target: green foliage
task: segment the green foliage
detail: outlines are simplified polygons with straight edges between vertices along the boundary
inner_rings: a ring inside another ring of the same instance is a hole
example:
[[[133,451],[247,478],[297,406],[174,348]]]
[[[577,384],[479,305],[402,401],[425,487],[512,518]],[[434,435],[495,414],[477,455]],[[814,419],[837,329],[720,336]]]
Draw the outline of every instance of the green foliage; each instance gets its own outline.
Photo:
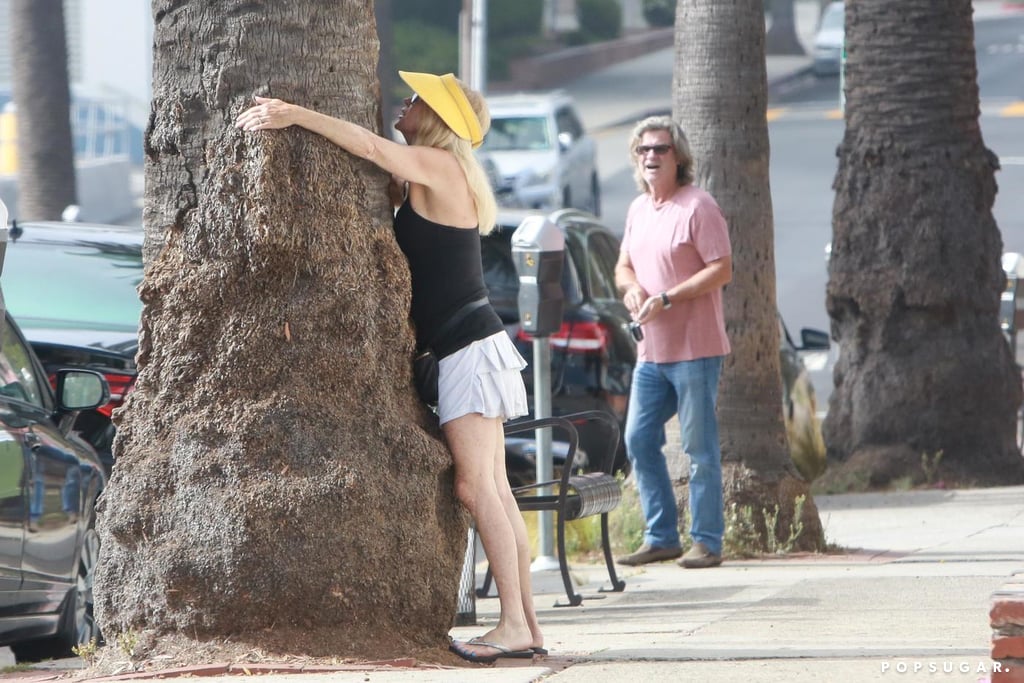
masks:
[[[787,554],[793,551],[803,531],[802,516],[804,504],[806,500],[804,496],[798,496],[794,502],[793,518],[788,529],[780,532],[778,526],[780,510],[777,506],[761,509],[759,521],[750,506],[737,506],[734,502],[726,512],[726,529],[723,541],[723,554],[732,557],[752,557],[763,553],[780,554]],[[761,530],[762,526],[764,531],[763,536]]]
[[[96,661],[99,647],[96,639],[92,639],[87,643],[83,643],[72,647],[71,652],[82,659],[85,662],[90,665]]]
[[[762,551],[763,545],[753,515],[753,509],[749,506],[738,507],[734,502],[725,512],[725,532],[723,538],[723,555],[736,558],[745,558],[754,557]]]
[[[540,34],[541,29],[543,6],[543,0],[517,0],[513,2],[490,2],[487,9],[488,35],[490,41],[499,40],[509,37],[520,37]]]
[[[509,63],[514,60],[531,54],[536,46],[541,40],[541,30],[543,6],[543,0],[518,0],[514,2],[492,2],[488,4],[488,29],[487,74],[488,80],[501,80],[507,78]]]
[[[577,0],[577,13],[581,29],[575,33],[566,37],[571,44],[584,44],[609,40],[620,37],[622,26],[622,11],[618,0]]]
[[[618,507],[609,514],[609,532],[611,544],[615,552],[624,554],[633,552],[642,544],[645,525],[645,520],[642,512],[636,485],[623,483],[622,490],[622,499]],[[621,479],[621,474],[617,476]]]
[[[391,15],[395,23],[404,22],[422,23],[443,29],[457,32],[458,19],[462,4],[462,0],[430,0],[426,2],[422,0],[390,0],[391,8]],[[488,3],[492,5],[496,3]]]
[[[930,456],[926,453],[922,453],[921,460],[921,465],[925,479],[924,483],[928,486],[932,486],[935,482],[939,467],[944,454],[944,450],[940,450]]]
[[[400,21],[393,25],[392,63],[400,70],[435,73],[440,74],[458,71],[458,38],[456,28],[446,29],[416,21]],[[407,86],[398,78],[395,95],[400,100],[409,94]]]
[[[119,633],[116,639],[118,646],[123,653],[130,658],[134,657],[136,648],[138,645],[138,637],[136,633],[132,631],[128,631]]]
[[[643,16],[651,27],[664,27],[673,26],[675,20],[676,0],[643,0]]]
[[[459,73],[459,13],[462,3],[458,0],[440,0],[428,2],[421,0],[392,0],[392,32],[391,59],[397,69],[435,73]],[[541,39],[541,27],[543,0],[518,0],[514,2],[488,3],[487,26],[487,80],[499,80],[507,77],[509,61],[530,54]],[[407,88],[399,81],[393,94],[398,100],[408,95]]]
[[[22,663],[9,666],[0,667],[0,674],[15,673],[23,672],[32,670],[33,666],[31,663]]]

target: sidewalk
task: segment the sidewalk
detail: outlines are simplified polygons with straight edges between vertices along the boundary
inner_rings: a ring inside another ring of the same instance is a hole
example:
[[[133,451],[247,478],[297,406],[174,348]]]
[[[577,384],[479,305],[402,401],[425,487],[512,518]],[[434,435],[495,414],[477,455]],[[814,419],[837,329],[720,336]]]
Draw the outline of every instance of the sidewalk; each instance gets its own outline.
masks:
[[[857,682],[896,680],[988,681],[993,668],[989,614],[991,596],[1013,573],[1024,570],[1024,486],[995,489],[854,494],[816,497],[828,543],[844,548],[841,554],[788,556],[776,559],[729,561],[714,570],[684,570],[670,562],[636,569],[620,568],[627,585],[623,593],[596,593],[606,578],[602,565],[575,565],[574,576],[585,599],[580,607],[553,607],[563,595],[557,571],[536,573],[536,603],[551,655],[530,661],[500,660],[497,666],[434,667],[396,659],[395,666],[361,665],[345,670],[261,676],[261,683],[354,683],[359,680],[404,683],[476,682],[525,683],[542,680],[556,683],[691,680],[706,682],[848,681]],[[477,600],[478,626],[454,628],[455,638],[472,637],[490,628],[497,616],[496,598]],[[65,669],[7,674],[12,680],[39,681],[73,673]],[[220,679],[228,683],[235,677],[221,674]]]

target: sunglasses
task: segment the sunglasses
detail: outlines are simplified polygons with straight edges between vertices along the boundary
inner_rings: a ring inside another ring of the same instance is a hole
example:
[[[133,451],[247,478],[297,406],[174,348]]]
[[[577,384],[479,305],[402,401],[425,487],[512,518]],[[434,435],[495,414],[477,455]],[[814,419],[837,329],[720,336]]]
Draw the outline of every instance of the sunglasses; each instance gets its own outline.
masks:
[[[413,93],[413,94],[409,99],[408,106],[412,106],[414,104],[419,100],[419,96],[418,93]]]
[[[668,144],[657,144],[655,145],[638,145],[634,150],[635,154],[642,157],[649,152],[653,152],[659,156],[667,154],[672,147]]]

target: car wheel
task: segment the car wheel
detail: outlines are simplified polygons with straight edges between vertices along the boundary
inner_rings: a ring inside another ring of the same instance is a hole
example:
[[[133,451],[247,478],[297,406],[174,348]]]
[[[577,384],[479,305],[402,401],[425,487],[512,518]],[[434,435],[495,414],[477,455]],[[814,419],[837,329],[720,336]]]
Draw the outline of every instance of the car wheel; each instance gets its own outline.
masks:
[[[68,592],[61,606],[60,626],[58,635],[48,638],[12,644],[11,648],[18,661],[36,661],[73,656],[72,647],[93,641],[102,645],[102,636],[94,617],[94,606],[93,587],[95,571],[99,556],[99,537],[91,522],[83,534],[80,546],[75,583]]]
[[[94,526],[91,522],[83,535],[75,587],[72,589],[73,599],[73,631],[74,645],[84,644],[94,641],[98,644],[102,644],[102,635],[94,617],[94,596],[93,592],[95,572],[99,559],[100,541]]]

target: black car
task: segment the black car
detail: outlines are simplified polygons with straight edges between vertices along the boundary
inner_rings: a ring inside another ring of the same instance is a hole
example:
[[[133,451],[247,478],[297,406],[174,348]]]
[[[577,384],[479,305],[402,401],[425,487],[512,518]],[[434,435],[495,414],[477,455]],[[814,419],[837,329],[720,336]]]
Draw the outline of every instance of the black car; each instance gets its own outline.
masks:
[[[547,215],[547,219],[560,228],[565,238],[565,252],[562,270],[563,321],[560,329],[548,338],[551,348],[551,405],[554,416],[590,410],[603,410],[613,415],[624,426],[632,373],[636,360],[636,345],[627,328],[630,317],[615,288],[614,270],[619,248],[619,240],[591,214],[566,208]],[[511,236],[529,212],[502,213],[494,230],[482,238],[482,256],[485,280],[491,302],[523,357],[533,363],[532,337],[521,328],[518,304],[519,278],[513,261]],[[591,460],[605,451],[609,435],[599,423],[591,422],[579,426],[580,448],[586,456],[588,470],[606,470],[607,463]],[[508,448],[509,473],[533,466],[532,451],[526,449],[521,454],[518,439]],[[624,445],[620,439],[613,469],[620,470],[627,467]],[[532,410],[534,376],[532,366],[527,366],[524,375]]]
[[[104,375],[110,388],[111,398],[107,404],[80,413],[74,426],[99,453],[108,476],[113,462],[111,452],[114,429],[110,417],[134,383],[136,374],[135,355],[138,344],[138,326],[142,307],[136,289],[143,276],[142,255],[143,232],[139,228],[79,223],[47,222],[16,223],[10,228],[4,268],[3,286],[9,312],[18,322],[42,363],[53,387],[57,368],[79,367],[97,370]]]
[[[41,364],[9,315],[4,315],[0,353],[0,646],[10,646],[19,661],[68,656],[73,646],[101,638],[94,620],[92,588],[99,544],[94,525],[95,503],[107,480],[96,451],[70,430],[76,411],[95,408],[109,400],[109,390],[100,373],[79,369],[61,369],[54,372],[57,392],[55,396]]]

